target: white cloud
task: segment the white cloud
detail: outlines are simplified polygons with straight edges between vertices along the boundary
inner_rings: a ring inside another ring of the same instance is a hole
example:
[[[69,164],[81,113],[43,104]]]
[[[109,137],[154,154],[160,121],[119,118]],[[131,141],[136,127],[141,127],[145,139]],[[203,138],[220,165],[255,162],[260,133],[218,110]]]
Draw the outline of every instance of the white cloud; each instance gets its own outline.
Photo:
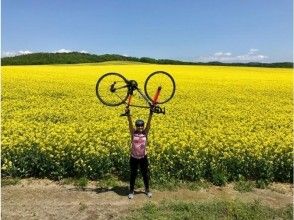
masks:
[[[84,50],[79,51],[66,49],[60,49],[56,51],[53,52],[56,53],[68,53],[75,52],[86,53],[90,53],[88,51]]]
[[[256,49],[250,49],[248,53],[249,54],[255,54],[260,50]]]
[[[1,57],[11,57],[16,55],[16,52],[4,51],[1,53]]]
[[[18,51],[2,51],[1,53],[1,57],[13,57],[15,56],[29,54],[34,53],[36,53],[29,50],[20,50]],[[53,53],[68,53],[73,52],[72,50],[64,49],[60,49],[58,50],[50,52]],[[82,53],[89,53],[89,52],[85,50],[82,50],[78,52]],[[50,53],[49,51],[48,53]]]
[[[227,56],[231,56],[232,55],[231,52],[218,52],[214,53],[214,56],[219,57]]]
[[[22,55],[34,53],[28,50],[22,51],[23,50],[19,51],[18,50],[18,54]]]
[[[268,58],[267,56],[260,54],[255,53],[258,51],[250,51],[246,54],[237,56],[236,58],[241,61],[262,61]]]
[[[66,49],[65,49],[60,49],[54,52],[59,53],[69,53],[73,51]]]
[[[1,57],[11,57],[19,55],[24,55],[33,53],[35,53],[29,50],[21,50],[19,51],[2,51],[1,53]],[[64,49],[60,49],[52,52],[55,53],[68,53],[73,52],[72,50]],[[78,52],[82,53],[89,53],[89,52],[85,50],[82,50]]]
[[[232,56],[234,55],[230,52],[222,52],[220,51],[208,56],[199,58],[198,61],[207,62],[215,61],[224,62],[258,62],[266,60],[268,57],[268,56],[258,53],[260,51],[257,49],[253,48],[248,51],[248,52],[244,54]]]
[[[11,57],[19,55],[21,55],[30,54],[34,52],[27,50],[21,50],[19,51],[2,51],[1,53],[1,57]]]
[[[215,55],[213,56],[222,56],[223,54],[223,52],[217,52],[213,54]]]

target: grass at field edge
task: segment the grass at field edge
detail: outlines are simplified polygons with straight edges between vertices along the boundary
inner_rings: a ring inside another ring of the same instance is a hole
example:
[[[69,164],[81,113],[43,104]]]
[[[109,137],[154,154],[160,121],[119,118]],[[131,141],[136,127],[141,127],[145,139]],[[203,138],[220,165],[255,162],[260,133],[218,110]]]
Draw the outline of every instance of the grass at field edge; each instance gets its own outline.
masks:
[[[207,202],[194,202],[172,201],[164,201],[157,204],[153,202],[146,203],[143,207],[138,209],[134,209],[131,213],[126,219],[133,219],[131,220],[140,219],[192,219],[249,219],[251,220],[256,219],[260,220],[277,219],[292,219],[293,215],[293,208],[291,204],[286,207],[277,209],[266,206],[259,203],[259,201],[255,201],[251,203],[244,203],[237,200],[231,201],[219,201],[215,201]]]

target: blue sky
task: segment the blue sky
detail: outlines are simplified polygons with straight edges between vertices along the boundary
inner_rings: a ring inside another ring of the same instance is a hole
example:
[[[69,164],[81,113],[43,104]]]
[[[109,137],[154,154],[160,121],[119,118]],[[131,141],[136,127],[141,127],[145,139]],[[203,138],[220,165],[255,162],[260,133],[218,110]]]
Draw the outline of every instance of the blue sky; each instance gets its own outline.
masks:
[[[2,56],[8,56],[34,52],[79,51],[97,54],[114,53],[128,56],[162,58],[196,61],[249,62],[257,61],[266,62],[293,61],[293,4],[291,0],[168,0],[81,0],[1,0],[1,48]]]

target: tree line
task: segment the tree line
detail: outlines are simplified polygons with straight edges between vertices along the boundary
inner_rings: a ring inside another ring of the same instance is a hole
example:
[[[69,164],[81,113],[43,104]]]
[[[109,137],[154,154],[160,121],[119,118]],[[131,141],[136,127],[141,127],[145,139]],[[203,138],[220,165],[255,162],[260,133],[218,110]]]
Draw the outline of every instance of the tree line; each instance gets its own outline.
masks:
[[[143,57],[139,58],[135,57],[124,56],[116,54],[110,54],[98,55],[85,53],[75,52],[68,53],[35,53],[11,57],[7,57],[1,58],[1,66],[10,65],[33,65],[56,64],[67,64],[90,63],[96,63],[110,61],[130,61],[146,63],[157,64],[164,64],[187,65],[204,65],[227,66],[238,66],[261,67],[274,67],[289,68],[293,68],[293,62],[264,63],[255,62],[243,63],[224,63],[215,61],[211,62],[189,62],[176,60],[166,59],[156,59],[147,57]]]

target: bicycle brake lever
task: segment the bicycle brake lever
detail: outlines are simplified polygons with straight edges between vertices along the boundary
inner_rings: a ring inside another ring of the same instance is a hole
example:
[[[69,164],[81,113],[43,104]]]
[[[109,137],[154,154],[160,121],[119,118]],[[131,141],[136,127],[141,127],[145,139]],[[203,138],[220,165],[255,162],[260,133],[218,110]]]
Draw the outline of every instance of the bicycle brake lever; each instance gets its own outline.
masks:
[[[165,114],[165,108],[166,107],[162,108],[158,106],[155,106],[153,110],[154,113],[161,114],[159,113],[164,114]]]
[[[126,116],[130,116],[130,111],[126,111],[119,116],[121,117]]]

